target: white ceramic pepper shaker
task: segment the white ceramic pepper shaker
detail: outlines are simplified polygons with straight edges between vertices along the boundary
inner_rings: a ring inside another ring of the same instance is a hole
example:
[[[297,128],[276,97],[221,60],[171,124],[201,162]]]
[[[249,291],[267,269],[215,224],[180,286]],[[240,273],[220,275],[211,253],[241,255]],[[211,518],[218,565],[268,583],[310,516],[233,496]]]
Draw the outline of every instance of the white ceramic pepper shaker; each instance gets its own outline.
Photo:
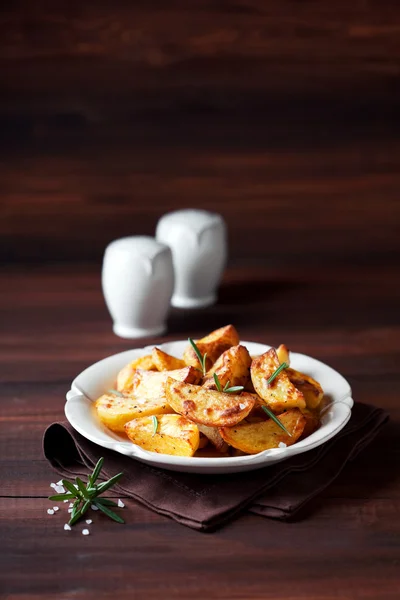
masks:
[[[169,247],[154,238],[146,236],[133,236],[115,240],[108,245],[105,252],[102,273],[102,286],[106,303],[114,323],[113,329],[115,334],[124,338],[137,338],[162,334],[166,329],[166,318],[169,307],[174,285],[174,275],[171,251]]]
[[[223,218],[218,214],[196,209],[186,209],[165,214],[159,221],[156,230],[156,239],[171,246],[175,276],[175,285],[171,303],[174,307],[185,308],[197,308],[212,305],[216,300],[216,292],[226,263],[227,255],[226,227]]]

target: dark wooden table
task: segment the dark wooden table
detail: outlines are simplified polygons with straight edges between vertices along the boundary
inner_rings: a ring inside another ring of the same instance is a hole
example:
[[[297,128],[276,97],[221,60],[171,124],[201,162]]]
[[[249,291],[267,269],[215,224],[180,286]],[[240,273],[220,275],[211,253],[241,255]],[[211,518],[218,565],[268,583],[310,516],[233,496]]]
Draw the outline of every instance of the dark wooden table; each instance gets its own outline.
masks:
[[[393,274],[375,270],[351,272],[345,268],[322,272],[318,269],[301,274],[295,269],[239,268],[228,271],[217,306],[198,313],[172,312],[168,340],[199,334],[225,322],[235,322],[244,338],[276,344],[283,340],[295,349],[318,357],[341,371],[351,381],[355,400],[377,404],[390,410],[392,420],[373,445],[348,466],[335,483],[294,523],[282,523],[246,515],[214,534],[197,533],[127,500],[126,525],[121,527],[95,513],[91,536],[84,538],[79,531],[63,532],[64,516],[47,516],[49,483],[58,479],[42,456],[41,438],[46,425],[62,417],[65,393],[73,376],[88,364],[110,354],[132,347],[131,343],[115,338],[101,297],[98,270],[74,267],[39,268],[8,271],[2,276],[1,303],[2,314],[0,454],[1,496],[0,500],[1,588],[6,598],[97,598],[213,598],[224,599],[305,598],[310,599],[399,598],[400,521],[399,438],[400,429],[398,311],[400,291],[394,285]]]
[[[393,600],[400,597],[400,309],[399,263],[400,259],[399,44],[400,12],[395,1],[275,2],[271,0],[138,2],[88,0],[83,2],[10,2],[0,13],[0,312],[0,596],[12,600],[161,599],[288,600]],[[101,260],[105,245],[115,237],[137,233],[152,235],[158,218],[166,210],[194,206],[222,213],[229,227],[230,259],[217,305],[201,312],[171,311],[168,337],[146,343],[197,336],[231,321],[245,339],[286,345],[331,364],[350,380],[355,400],[380,405],[390,412],[391,422],[378,437],[294,523],[282,523],[246,515],[212,535],[196,533],[127,500],[125,527],[95,515],[91,536],[63,531],[61,515],[47,516],[49,483],[58,479],[42,457],[41,438],[46,425],[63,416],[64,397],[74,376],[92,362],[133,345],[114,336],[100,290]]]

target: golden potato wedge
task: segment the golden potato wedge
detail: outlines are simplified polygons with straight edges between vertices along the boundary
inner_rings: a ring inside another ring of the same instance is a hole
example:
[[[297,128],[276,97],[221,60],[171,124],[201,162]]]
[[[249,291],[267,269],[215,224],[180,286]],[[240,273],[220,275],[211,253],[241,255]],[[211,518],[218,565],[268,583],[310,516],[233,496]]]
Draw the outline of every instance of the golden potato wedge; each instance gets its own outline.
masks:
[[[322,401],[324,394],[323,390],[320,384],[310,376],[290,368],[285,370],[290,380],[295,386],[304,396],[307,408],[310,409],[315,409],[319,407]]]
[[[148,451],[178,456],[193,456],[199,446],[199,431],[196,424],[181,416],[176,414],[165,414],[157,417],[157,429],[154,433],[154,422],[152,417],[143,417],[129,421],[125,426],[125,431],[130,440],[135,444]]]
[[[201,376],[200,372],[193,367],[186,367],[182,369],[167,371],[152,371],[136,370],[132,382],[132,393],[136,396],[148,398],[165,398],[165,383],[168,378],[188,383],[194,384],[198,382]]]
[[[255,389],[257,393],[266,404],[276,413],[295,407],[303,409],[307,406],[302,392],[298,390],[290,380],[285,369],[281,371],[269,385],[268,380],[280,365],[280,363],[275,349],[272,348],[252,361],[251,370],[251,378]]]
[[[241,423],[233,427],[220,427],[219,430],[222,437],[228,444],[239,450],[248,454],[255,454],[271,448],[277,448],[281,442],[289,446],[294,444],[300,437],[304,429],[306,420],[299,409],[292,409],[279,415],[279,418],[289,432],[291,433],[291,437],[284,432],[273,420],[269,419],[263,422],[255,423]]]
[[[132,388],[132,379],[137,369],[148,370],[156,370],[156,366],[153,362],[152,355],[147,355],[136,359],[127,365],[118,373],[116,387],[118,391],[123,391],[130,392]]]
[[[290,359],[289,350],[286,345],[282,344],[276,350],[278,358],[280,364],[285,363],[289,366],[290,364]]]
[[[202,386],[207,389],[217,389],[214,378],[214,372],[217,376],[222,388],[228,383],[230,387],[237,386],[246,386],[250,380],[250,368],[252,360],[248,351],[244,346],[238,345],[230,348],[223,353],[216,361],[204,378]]]
[[[246,417],[254,406],[255,400],[249,393],[235,394],[231,394],[205,389],[197,386],[179,382],[169,378],[165,385],[167,403],[178,413],[183,415],[195,422],[212,427],[221,426],[231,426],[236,424]]]
[[[307,437],[313,433],[319,428],[320,422],[320,417],[318,409],[314,410],[304,409],[302,413],[306,420],[304,429],[300,439],[302,439]]]
[[[228,446],[221,436],[217,427],[209,427],[201,424],[197,424],[199,430],[213,445],[219,452],[224,453],[228,450]]]
[[[116,432],[124,432],[124,425],[130,420],[144,416],[151,415],[156,415],[173,412],[171,407],[167,405],[165,398],[142,398],[125,395],[122,397],[115,394],[107,393],[98,398],[95,403],[95,408],[100,421],[108,428]]]
[[[218,329],[201,339],[196,341],[196,345],[203,356],[207,353],[206,368],[208,371],[221,354],[232,346],[237,346],[239,343],[239,337],[235,328],[231,324]],[[187,365],[199,368],[200,366],[199,361],[195,352],[190,343],[185,350],[183,355],[183,359]]]
[[[167,371],[181,369],[186,367],[186,364],[183,360],[170,355],[155,347],[152,352],[152,360],[155,366],[158,371]]]

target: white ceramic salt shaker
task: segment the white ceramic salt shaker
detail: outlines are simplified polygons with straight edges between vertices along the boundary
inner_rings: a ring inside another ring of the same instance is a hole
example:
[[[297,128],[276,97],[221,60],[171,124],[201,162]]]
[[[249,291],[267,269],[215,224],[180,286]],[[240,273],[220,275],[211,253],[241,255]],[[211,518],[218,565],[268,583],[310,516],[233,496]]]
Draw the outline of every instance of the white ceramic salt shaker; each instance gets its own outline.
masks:
[[[216,291],[226,263],[227,253],[226,228],[223,218],[218,214],[196,209],[186,209],[165,214],[159,221],[156,230],[156,239],[171,246],[175,276],[175,285],[171,303],[174,307],[185,308],[207,307],[216,301]]]
[[[167,246],[154,238],[146,236],[133,236],[114,240],[106,249],[104,257],[102,275],[102,286],[106,303],[114,323],[113,329],[115,334],[124,338],[137,338],[162,334],[166,329],[166,318],[169,307],[174,285],[174,276],[171,249]]]

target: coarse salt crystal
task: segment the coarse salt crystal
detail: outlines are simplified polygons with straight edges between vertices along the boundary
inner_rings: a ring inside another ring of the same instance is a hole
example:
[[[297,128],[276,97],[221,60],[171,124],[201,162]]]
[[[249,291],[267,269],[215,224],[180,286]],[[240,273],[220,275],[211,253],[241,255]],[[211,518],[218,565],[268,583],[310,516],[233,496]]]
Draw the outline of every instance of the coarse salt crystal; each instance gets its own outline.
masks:
[[[52,509],[47,509],[47,513],[50,515],[53,515],[54,514],[54,510]]]
[[[60,493],[65,493],[65,490],[63,486],[56,485],[54,489],[55,489],[56,492],[62,494]]]
[[[240,409],[242,410],[246,408],[246,405],[242,403],[240,403],[239,406]]]
[[[118,501],[118,507],[122,507],[121,508],[125,507],[125,505],[119,498]]]
[[[63,503],[68,503],[68,499],[64,499],[66,500],[63,500]]]
[[[52,488],[56,488],[57,484],[55,483],[50,483],[50,487]]]
[[[59,486],[63,485],[63,480],[59,480],[56,485],[60,485]]]
[[[72,510],[74,509],[70,508],[68,509],[68,513],[72,513]]]
[[[283,442],[280,442],[278,445],[279,448],[286,448],[287,446],[287,444]]]
[[[98,509],[98,507],[97,506],[92,504],[91,507],[92,510],[97,511]]]
[[[75,503],[70,502],[69,507],[69,508],[73,507],[73,504]]]
[[[76,489],[78,489],[78,485],[77,484],[73,484]]]
[[[68,524],[64,524],[64,530],[69,531],[71,530],[71,526]]]
[[[54,506],[53,509],[56,513],[59,509],[59,507],[58,506]]]
[[[87,519],[86,522],[88,524],[92,524],[92,520],[91,519]]]
[[[82,531],[82,535],[89,535],[89,533],[90,533],[88,529],[83,529]]]

